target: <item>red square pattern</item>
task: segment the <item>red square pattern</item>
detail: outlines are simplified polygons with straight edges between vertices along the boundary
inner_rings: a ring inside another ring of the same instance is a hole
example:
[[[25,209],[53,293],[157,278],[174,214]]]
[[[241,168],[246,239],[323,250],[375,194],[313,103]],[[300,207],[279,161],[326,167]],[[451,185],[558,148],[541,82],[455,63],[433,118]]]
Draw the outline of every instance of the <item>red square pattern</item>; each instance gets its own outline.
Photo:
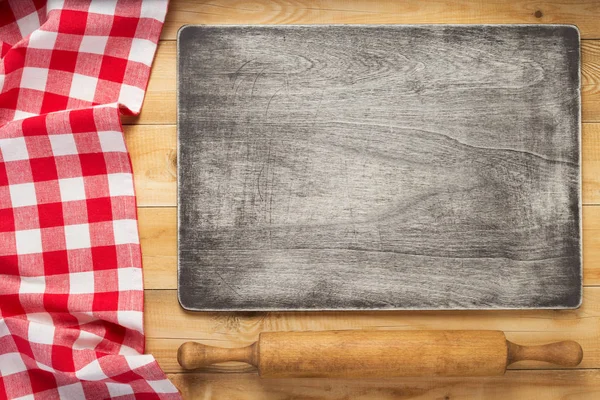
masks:
[[[40,228],[47,228],[51,227],[64,226],[64,222],[62,204],[58,202],[54,203],[39,204],[38,207],[39,222]]]
[[[42,0],[8,0],[0,3],[0,76],[0,146],[11,146],[10,151],[0,152],[0,275],[0,314],[2,318],[0,345],[0,362],[11,365],[0,374],[0,398],[108,398],[120,390],[129,398],[178,399],[180,394],[167,380],[155,361],[124,354],[144,351],[144,338],[141,327],[143,304],[139,239],[136,232],[117,232],[124,244],[115,243],[114,221],[118,219],[136,220],[136,207],[131,178],[131,163],[122,146],[122,137],[98,132],[122,132],[119,110],[129,114],[139,112],[142,96],[122,97],[122,84],[145,89],[150,71],[149,62],[129,60],[133,39],[158,40],[168,0],[123,0],[111,1],[69,0],[49,2]],[[116,197],[114,183],[120,176],[124,179]],[[106,382],[120,382],[123,386],[107,386]]]

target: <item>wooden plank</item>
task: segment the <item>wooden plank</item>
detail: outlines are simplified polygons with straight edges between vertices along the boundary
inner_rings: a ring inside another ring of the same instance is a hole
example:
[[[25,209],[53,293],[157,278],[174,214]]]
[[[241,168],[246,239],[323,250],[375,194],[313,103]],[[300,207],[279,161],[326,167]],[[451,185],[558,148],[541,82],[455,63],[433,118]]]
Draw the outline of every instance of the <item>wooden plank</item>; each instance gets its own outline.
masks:
[[[582,120],[586,122],[600,121],[600,40],[587,40],[581,42],[581,87],[582,109]]]
[[[123,117],[123,124],[176,124],[176,43],[172,41],[160,41],[151,73],[148,88],[140,115],[136,117]],[[582,62],[582,121],[587,122],[600,122],[600,40],[585,40],[581,42]]]
[[[145,326],[147,338],[187,338],[197,340],[219,340],[226,344],[229,340],[233,343],[254,342],[261,331],[376,329],[483,329],[502,330],[508,333],[521,333],[529,336],[530,340],[537,340],[538,335],[555,334],[558,338],[589,341],[589,345],[584,346],[585,358],[590,357],[600,362],[600,287],[585,287],[583,305],[577,310],[516,310],[494,311],[395,311],[295,312],[189,312],[179,307],[176,290],[145,290]]]
[[[275,400],[307,399],[316,400],[386,400],[431,399],[448,400],[455,399],[516,400],[534,399],[555,400],[569,399],[576,400],[594,400],[600,397],[600,389],[597,383],[600,378],[600,370],[548,370],[546,371],[508,371],[502,376],[479,378],[407,378],[383,380],[285,379],[261,379],[255,374],[211,374],[203,373],[169,374],[168,377],[182,393],[184,399]]]
[[[144,269],[144,275],[145,289],[177,289],[177,270],[176,259],[177,255],[176,216],[176,207],[162,207],[160,208],[139,208],[138,213]],[[600,207],[592,206],[583,206],[583,246],[584,286],[600,285]]]
[[[477,379],[466,382],[425,379],[418,381],[318,381],[312,380],[294,381],[263,381],[252,375],[178,374],[168,375],[183,391],[186,398],[271,399],[306,398],[340,399],[344,398],[383,399],[416,398],[479,398],[502,399],[556,398],[597,399],[600,395],[597,383],[600,379],[597,371],[568,371],[567,373],[551,371],[537,372],[527,375],[521,371],[509,371],[504,378],[492,378],[492,382]],[[405,16],[417,22],[446,22],[453,16],[466,22],[479,23],[483,17],[493,19],[507,12],[495,22],[511,22],[510,16],[513,12],[527,17],[539,7],[543,18],[557,19],[548,22],[572,22],[560,18],[567,14],[579,13],[589,16],[589,26],[598,31],[596,11],[599,5],[595,0],[578,5],[562,1],[551,4],[528,1],[474,2],[463,2],[453,11],[423,13],[432,8],[452,7],[457,2],[400,2],[384,1],[377,5],[364,2],[337,1],[337,10],[332,3],[315,0],[311,1],[316,8],[332,8],[328,10],[295,10],[306,6],[306,1],[281,1],[261,0],[250,2],[235,2],[227,0],[216,0],[206,3],[172,0],[163,35],[174,37],[178,26],[184,23],[222,23],[229,19],[231,23],[260,23],[293,21],[291,14],[302,15],[304,19],[295,19],[301,23],[331,23],[331,18],[338,17],[350,22],[375,22],[369,13],[389,5],[403,9],[388,22],[402,23]],[[175,124],[175,42],[161,42],[142,116],[136,119],[126,119],[126,123]],[[582,41],[582,77],[583,121],[600,121],[600,62],[594,61],[600,54],[600,41]],[[162,233],[152,239],[146,238],[144,253],[150,252],[149,258],[145,256],[145,280],[152,279],[157,287],[176,287],[174,237],[162,244]],[[600,233],[585,234],[587,228],[597,230],[600,224],[589,218],[584,210],[584,244],[585,284],[593,274],[594,283],[598,285],[600,256]],[[584,201],[600,203],[599,189],[588,185],[596,175],[589,160],[584,163]],[[164,339],[148,339],[148,350],[162,348],[166,355],[162,359],[169,363],[175,363],[173,352],[181,339],[174,339],[170,346],[155,346],[154,343]],[[213,343],[245,344],[253,339],[239,340],[233,333],[225,340],[215,339]],[[219,330],[235,329],[236,318],[231,317],[219,323]],[[175,235],[174,217],[174,209],[166,209],[173,215],[160,220],[170,225]],[[180,309],[175,300],[168,309],[160,308],[165,314]],[[167,205],[169,195],[161,204],[155,190],[152,205]],[[177,328],[163,330],[165,337],[178,335]],[[148,210],[152,216],[155,209],[140,209],[140,223],[144,222],[143,212]],[[600,37],[588,35],[580,22],[583,37]],[[159,72],[160,64],[168,67],[167,72]],[[562,323],[576,323],[580,320],[565,319]],[[244,371],[237,364],[230,371]],[[586,138],[584,134],[584,159],[586,159]],[[478,15],[483,10],[488,10],[487,17]],[[145,310],[149,313],[154,305],[150,304]],[[203,342],[210,343],[214,339],[206,338]],[[169,45],[173,56],[167,56]],[[148,268],[151,261],[156,268]],[[149,246],[157,248],[154,254]],[[159,222],[155,229],[162,229]],[[163,278],[170,283],[163,285]]]
[[[138,199],[138,206],[142,207],[151,206],[176,206],[176,125],[128,125],[124,127],[126,141],[129,149],[135,173],[134,177]],[[582,192],[583,204],[600,204],[600,123],[584,123],[582,133]]]
[[[161,38],[175,40],[178,28],[185,24],[362,24],[418,24],[435,23],[458,24],[495,24],[499,23],[516,24],[550,23],[557,24],[574,24],[578,26],[584,39],[600,38],[600,5],[593,0],[581,1],[567,1],[497,0],[492,2],[476,0],[444,1],[429,2],[416,0],[400,1],[389,0],[376,2],[368,0],[349,1],[344,0],[255,0],[251,2],[224,0],[217,0],[200,2],[193,0],[173,0],[170,5]]]
[[[582,211],[583,239],[583,253],[584,275],[584,285],[592,286],[593,285],[600,285],[600,207],[596,206],[584,206]]]
[[[191,310],[265,310],[574,308],[581,300],[580,175],[579,33],[571,26],[539,25],[418,25],[320,26],[189,26],[180,31],[178,79],[179,144],[178,175],[180,301]]]
[[[176,125],[126,125],[124,128],[126,141],[129,149],[135,173],[135,178],[138,206],[143,207],[165,206],[170,207],[176,206]],[[582,133],[582,191],[583,205],[600,204],[600,123],[584,123]]]
[[[241,313],[219,312],[188,312],[179,307],[176,290],[145,290],[145,325],[147,340],[147,351],[155,356],[166,371],[173,372],[181,371],[175,360],[178,346],[188,339],[225,347],[236,347],[253,343],[261,331],[304,331],[317,330],[384,329],[488,329],[505,331],[508,339],[521,344],[539,344],[568,339],[579,341],[584,350],[584,359],[578,368],[600,368],[600,287],[589,287],[584,289],[584,302],[579,310],[475,311],[459,311],[437,312],[428,311],[410,312],[269,312]],[[211,367],[210,371],[227,372],[244,372],[249,370],[246,365],[238,363]],[[549,364],[538,362],[519,362],[510,368],[534,368],[539,369],[556,368]]]
[[[582,125],[582,200],[583,204],[600,204],[600,123],[587,123]]]
[[[132,162],[134,173],[134,180],[138,206],[172,206],[176,204],[176,171],[177,167],[176,136],[174,126],[154,125],[131,125],[124,127],[125,138]]]
[[[161,208],[138,208],[138,220],[144,272],[144,287],[147,289],[177,289],[177,268],[176,264],[177,256],[177,229],[176,214],[177,212],[175,207]]]

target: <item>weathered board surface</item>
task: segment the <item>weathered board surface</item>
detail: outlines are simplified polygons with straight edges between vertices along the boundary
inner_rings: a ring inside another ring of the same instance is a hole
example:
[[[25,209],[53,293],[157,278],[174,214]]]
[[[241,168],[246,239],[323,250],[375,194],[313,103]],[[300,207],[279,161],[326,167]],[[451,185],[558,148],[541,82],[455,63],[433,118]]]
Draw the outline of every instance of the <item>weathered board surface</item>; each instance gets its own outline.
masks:
[[[180,31],[178,45],[178,111],[179,299],[184,308],[196,310],[536,308],[570,308],[579,306],[581,295],[579,34],[574,27],[553,25],[523,26],[429,26],[187,26]]]

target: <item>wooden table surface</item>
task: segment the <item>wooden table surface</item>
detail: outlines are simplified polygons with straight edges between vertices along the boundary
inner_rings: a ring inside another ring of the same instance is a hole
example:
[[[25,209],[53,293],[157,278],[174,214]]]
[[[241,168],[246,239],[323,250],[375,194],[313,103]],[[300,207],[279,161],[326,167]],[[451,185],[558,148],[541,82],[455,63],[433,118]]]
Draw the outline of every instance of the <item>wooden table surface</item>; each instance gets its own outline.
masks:
[[[521,0],[472,1],[466,0],[410,1],[274,0],[235,1],[231,0],[193,1],[171,0],[141,116],[123,118],[126,138],[133,162],[138,199],[140,232],[144,264],[147,352],[153,354],[186,399],[423,399],[564,399],[600,399],[600,238],[600,84],[600,1],[573,2],[562,0],[548,2]],[[576,24],[580,29],[582,41],[582,117],[584,285],[583,304],[578,310],[555,311],[346,312],[192,313],[181,309],[177,301],[176,240],[176,32],[182,24],[308,24],[312,23],[555,23]],[[536,362],[518,362],[502,377],[481,378],[365,380],[260,380],[251,368],[243,364],[231,364],[193,373],[182,372],[176,361],[176,350],[183,341],[194,340],[207,344],[232,347],[246,345],[256,340],[259,332],[279,330],[323,330],[328,329],[497,329],[505,331],[509,340],[525,344],[536,344],[569,338],[580,342],[584,349],[584,360],[576,369],[560,369],[552,365]]]

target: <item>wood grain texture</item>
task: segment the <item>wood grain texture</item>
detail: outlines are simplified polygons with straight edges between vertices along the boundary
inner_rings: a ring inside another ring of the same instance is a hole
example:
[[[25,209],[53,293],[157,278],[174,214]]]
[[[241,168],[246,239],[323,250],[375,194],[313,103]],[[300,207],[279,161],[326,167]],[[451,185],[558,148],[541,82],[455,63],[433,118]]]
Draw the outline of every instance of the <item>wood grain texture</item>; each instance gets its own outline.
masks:
[[[177,229],[176,208],[138,208],[138,222],[144,272],[144,287],[147,289],[177,289],[177,269],[176,264],[177,242]]]
[[[584,39],[600,39],[600,4],[594,0],[577,1],[565,0],[538,1],[530,0],[497,0],[493,1],[467,0],[452,0],[430,1],[408,0],[399,1],[391,0],[375,1],[367,0],[254,0],[250,2],[241,0],[215,0],[207,1],[185,0],[172,0],[162,33],[162,39],[175,40],[178,28],[186,24],[387,24],[393,23],[412,24],[444,23],[449,24],[496,24],[500,23],[517,24],[551,23],[556,24],[576,24],[579,28]]]
[[[600,204],[600,124],[595,123],[591,124],[582,124],[582,198],[583,204]]]
[[[125,136],[135,173],[135,181],[138,207],[176,207],[176,125],[128,125],[124,126]],[[582,128],[582,200],[584,205],[600,204],[600,123],[583,123]]]
[[[123,117],[123,124],[176,124],[176,45],[174,41],[161,41],[159,44],[141,114],[136,117]],[[582,66],[581,70],[582,76],[582,121],[587,122],[600,122],[600,40],[583,40],[581,44]],[[200,18],[194,23],[204,23]]]
[[[144,207],[138,209],[140,235],[145,273],[144,278],[144,287],[148,289],[177,289],[177,211],[175,207],[160,207],[150,208]],[[583,206],[583,246],[584,286],[600,286],[600,207],[592,206]]]
[[[133,167],[135,187],[138,206],[144,207],[149,206],[176,206],[176,183],[177,179],[176,172],[177,167],[176,134],[174,126],[152,125],[131,125],[124,127],[125,140],[129,151]]]
[[[596,370],[546,371],[509,371],[504,378],[485,380],[476,379],[370,380],[298,380],[266,381],[248,373],[247,365],[217,366],[208,373],[168,375],[183,392],[185,399],[246,399],[250,400],[293,399],[458,399],[595,399],[600,397],[600,372]],[[402,13],[388,14],[388,23],[493,22],[536,22],[535,11],[542,11],[541,21],[579,24],[583,38],[600,37],[587,29],[580,19],[586,19],[591,30],[599,30],[597,0],[577,2],[567,1],[548,2],[515,0],[469,2],[448,0],[425,2],[417,0],[395,1],[300,0],[296,1],[262,0],[247,1],[235,0],[188,1],[171,0],[163,37],[173,41],[179,26],[185,23],[285,23],[290,20],[299,23],[345,22],[375,23],[388,10],[402,7]],[[534,312],[524,316],[519,312],[512,318],[502,317],[494,324],[495,312],[484,325],[469,312],[465,322],[462,313],[435,313],[404,321],[402,312],[396,320],[376,312],[362,317],[353,313],[329,313],[311,323],[302,313],[289,313],[272,329],[327,329],[338,326],[366,327],[378,325],[385,330],[389,324],[397,329],[425,326],[439,314],[442,318],[441,330],[444,326],[511,330],[506,335],[512,340],[532,343],[573,338],[584,341],[586,354],[581,368],[600,368],[599,323],[591,305],[595,300],[585,293],[582,309],[586,314],[572,315],[568,312]],[[147,290],[146,327],[156,336],[147,339],[147,351],[157,356],[162,367],[171,372],[180,371],[175,358],[177,348],[184,340],[176,337],[196,338],[207,344],[235,346],[249,344],[263,326],[248,314],[228,314],[219,319],[211,313],[185,313],[187,317],[169,329],[165,324],[168,320],[154,313],[170,314],[182,312],[173,291],[162,291],[164,303],[157,304],[156,290]],[[140,223],[158,219],[143,241],[145,288],[176,288],[176,226],[175,209],[140,208]],[[176,122],[175,41],[160,42],[141,117],[124,119],[124,123],[147,124],[172,124],[165,128],[165,134]],[[584,121],[600,121],[600,41],[584,40],[582,44],[582,115]],[[598,284],[600,277],[600,222],[594,207],[584,207],[584,281],[586,285]],[[600,204],[600,189],[593,179],[600,176],[592,171],[598,159],[586,157],[586,126],[598,126],[587,123],[584,127],[583,145],[584,201],[590,204]],[[159,205],[156,190],[153,195],[154,205],[173,206],[174,195],[167,193]],[[547,368],[547,365],[520,363],[516,368]],[[179,330],[191,323],[195,331]],[[596,139],[600,133],[596,128],[589,138]],[[148,138],[147,145],[161,146]],[[136,132],[142,135],[147,127],[143,126]],[[600,152],[594,150],[587,153],[596,157]],[[174,132],[171,149],[175,149]],[[159,150],[155,157],[164,157]]]
[[[179,36],[179,296],[183,307],[198,310],[336,309],[569,308],[579,306],[581,290],[579,151],[579,37],[576,29],[566,26],[375,26],[185,27]]]
[[[581,50],[582,63],[581,69],[582,83],[581,81],[582,97],[582,121],[600,121],[600,40],[582,41]]]
[[[308,399],[313,400],[401,400],[429,399],[450,400],[455,399],[516,400],[541,399],[548,400],[596,400],[600,395],[600,390],[597,383],[600,378],[600,370],[565,371],[561,370],[549,370],[547,371],[508,371],[504,376],[480,378],[408,378],[381,380],[286,379],[268,380],[261,379],[255,374],[242,374],[235,375],[199,373],[173,374],[167,375],[182,392],[184,399],[275,400]]]
[[[192,340],[209,345],[227,347],[241,347],[256,341],[260,332],[279,331],[305,331],[361,329],[370,330],[455,330],[500,330],[505,332],[508,340],[525,345],[536,345],[565,340],[574,340],[582,345],[585,354],[579,368],[600,368],[600,288],[587,286],[584,290],[583,304],[578,310],[570,310],[456,311],[435,312],[431,311],[293,312],[262,312],[242,313],[220,312],[189,312],[179,308],[176,290],[146,290],[145,301],[145,316],[147,343],[147,351],[156,356],[159,363],[167,372],[178,372],[182,370],[176,363],[177,348],[185,341]],[[248,372],[248,366],[243,364],[230,364],[223,366],[213,366],[206,370],[214,372]],[[555,368],[543,362],[517,362],[508,368],[514,369],[542,369]]]

